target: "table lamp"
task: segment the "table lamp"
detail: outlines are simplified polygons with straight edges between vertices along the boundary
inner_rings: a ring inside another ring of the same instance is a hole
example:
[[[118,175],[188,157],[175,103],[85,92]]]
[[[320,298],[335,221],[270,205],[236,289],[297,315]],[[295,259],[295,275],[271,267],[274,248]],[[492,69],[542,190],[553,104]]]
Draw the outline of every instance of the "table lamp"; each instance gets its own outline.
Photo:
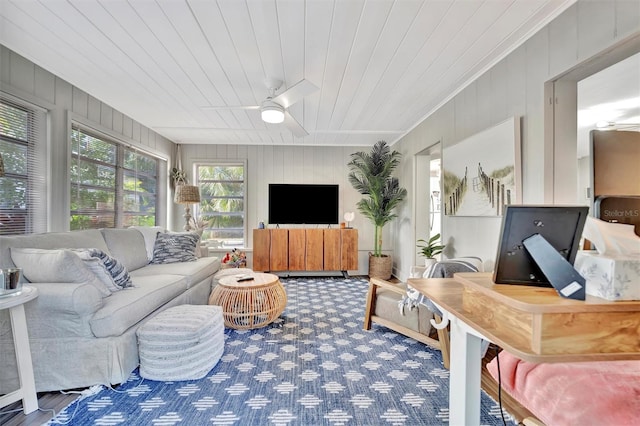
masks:
[[[185,212],[184,216],[186,223],[185,221],[184,231],[190,231],[191,229],[190,221],[192,216],[191,217],[190,205],[195,204],[200,202],[200,198],[199,187],[197,186],[183,184],[176,187],[175,192],[174,202],[185,205]]]
[[[347,224],[346,223],[346,228],[351,228],[350,226],[350,222],[354,220],[355,216],[354,212],[345,212],[344,214],[344,218]]]

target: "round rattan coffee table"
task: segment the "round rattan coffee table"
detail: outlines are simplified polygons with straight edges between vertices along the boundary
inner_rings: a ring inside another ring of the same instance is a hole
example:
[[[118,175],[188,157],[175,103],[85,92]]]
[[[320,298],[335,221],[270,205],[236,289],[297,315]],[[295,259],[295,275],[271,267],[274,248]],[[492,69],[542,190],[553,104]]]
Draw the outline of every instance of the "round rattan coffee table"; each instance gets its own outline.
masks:
[[[287,301],[286,291],[276,275],[261,273],[250,273],[254,280],[237,282],[238,276],[232,275],[221,278],[211,294],[209,301],[209,305],[218,305],[222,307],[225,326],[234,329],[251,329],[263,327],[274,321],[284,311]]]

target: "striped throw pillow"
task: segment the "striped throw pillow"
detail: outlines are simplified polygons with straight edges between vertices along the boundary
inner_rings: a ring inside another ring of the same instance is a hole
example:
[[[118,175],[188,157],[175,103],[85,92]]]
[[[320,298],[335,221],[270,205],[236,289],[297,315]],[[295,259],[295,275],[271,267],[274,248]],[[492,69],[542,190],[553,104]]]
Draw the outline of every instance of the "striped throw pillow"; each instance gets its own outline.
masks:
[[[198,234],[194,233],[158,233],[155,242],[152,264],[161,264],[183,262],[197,261],[196,252],[196,248],[200,238]]]
[[[110,256],[101,250],[92,248],[90,250],[91,256],[100,260],[104,265],[107,270],[112,276],[116,286],[122,289],[133,286],[130,275],[125,266],[116,259]]]

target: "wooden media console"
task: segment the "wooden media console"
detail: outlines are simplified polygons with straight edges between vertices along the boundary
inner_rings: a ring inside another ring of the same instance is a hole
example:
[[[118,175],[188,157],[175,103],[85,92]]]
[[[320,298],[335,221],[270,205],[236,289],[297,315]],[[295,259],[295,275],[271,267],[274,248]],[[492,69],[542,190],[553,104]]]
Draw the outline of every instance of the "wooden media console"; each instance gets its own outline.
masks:
[[[277,228],[273,229],[253,229],[253,270],[262,272],[293,271],[341,271],[346,275],[347,270],[358,270],[358,231],[354,229],[337,229],[329,228],[325,229],[317,228],[312,229],[294,228]]]

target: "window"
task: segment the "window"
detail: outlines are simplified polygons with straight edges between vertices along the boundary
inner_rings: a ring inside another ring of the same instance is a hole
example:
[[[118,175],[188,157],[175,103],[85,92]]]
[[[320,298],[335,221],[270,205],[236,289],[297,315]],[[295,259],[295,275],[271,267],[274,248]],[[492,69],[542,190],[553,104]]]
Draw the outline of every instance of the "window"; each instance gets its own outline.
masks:
[[[123,227],[135,225],[152,226],[156,224],[156,196],[158,192],[158,172],[160,165],[159,159],[79,128],[74,125],[72,129],[71,169],[70,173],[71,185],[70,230]]]
[[[244,247],[245,235],[245,164],[230,163],[228,164],[196,164],[196,172],[197,184],[200,188],[201,200],[199,207],[199,220],[205,222],[203,239],[208,240],[212,246],[222,248]]]
[[[43,232],[47,231],[46,152],[46,113],[42,110],[2,98],[0,102],[0,154],[3,160],[5,175],[0,177],[0,235],[10,235]]]

